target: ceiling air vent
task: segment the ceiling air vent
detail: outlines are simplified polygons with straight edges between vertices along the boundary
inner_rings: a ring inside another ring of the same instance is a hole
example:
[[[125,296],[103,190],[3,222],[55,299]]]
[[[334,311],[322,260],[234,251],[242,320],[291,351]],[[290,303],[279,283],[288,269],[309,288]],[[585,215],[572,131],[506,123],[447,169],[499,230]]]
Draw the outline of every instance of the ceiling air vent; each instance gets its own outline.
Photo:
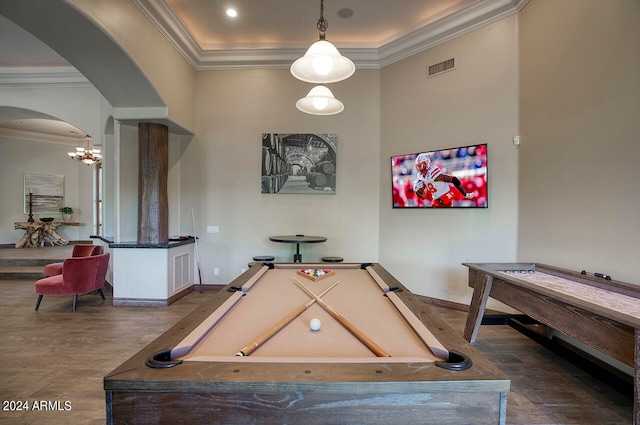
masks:
[[[451,59],[429,66],[427,70],[427,77],[429,78],[435,76],[444,72],[450,71],[455,69],[455,59],[451,57]]]

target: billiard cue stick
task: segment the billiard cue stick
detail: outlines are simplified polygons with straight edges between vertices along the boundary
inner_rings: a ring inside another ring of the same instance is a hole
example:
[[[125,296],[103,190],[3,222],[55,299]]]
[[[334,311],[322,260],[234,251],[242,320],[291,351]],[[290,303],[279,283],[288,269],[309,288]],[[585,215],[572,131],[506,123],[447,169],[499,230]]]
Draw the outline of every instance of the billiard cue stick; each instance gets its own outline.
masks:
[[[200,293],[203,293],[203,283],[201,267],[200,262],[198,244],[197,239],[198,239],[197,235],[195,222],[193,208],[191,210],[192,220],[194,235],[195,248],[196,262],[198,271],[199,281],[199,285]]]
[[[312,299],[306,304],[297,309],[290,315],[254,341],[236,353],[236,356],[247,356],[249,355],[265,342],[277,333],[312,305],[316,303],[316,299]],[[340,282],[338,280],[318,296],[321,297],[327,293],[336,286]]]
[[[379,357],[390,357],[390,355],[386,352],[372,340],[339,313],[328,305],[294,277],[293,280],[299,287],[309,295],[315,298],[316,302],[328,312],[333,317],[338,321],[348,330],[374,353]]]

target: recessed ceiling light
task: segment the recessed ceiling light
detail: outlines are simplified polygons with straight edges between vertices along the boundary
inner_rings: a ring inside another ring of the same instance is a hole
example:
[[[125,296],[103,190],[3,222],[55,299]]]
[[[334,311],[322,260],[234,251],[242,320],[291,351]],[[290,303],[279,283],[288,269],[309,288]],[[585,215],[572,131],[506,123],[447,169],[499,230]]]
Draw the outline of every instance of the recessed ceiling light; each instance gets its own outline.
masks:
[[[236,10],[232,8],[230,8],[226,10],[226,12],[227,16],[232,17],[232,18],[237,17],[238,14]]]
[[[346,8],[342,8],[337,13],[339,17],[346,19],[352,17],[354,13],[352,9]]]

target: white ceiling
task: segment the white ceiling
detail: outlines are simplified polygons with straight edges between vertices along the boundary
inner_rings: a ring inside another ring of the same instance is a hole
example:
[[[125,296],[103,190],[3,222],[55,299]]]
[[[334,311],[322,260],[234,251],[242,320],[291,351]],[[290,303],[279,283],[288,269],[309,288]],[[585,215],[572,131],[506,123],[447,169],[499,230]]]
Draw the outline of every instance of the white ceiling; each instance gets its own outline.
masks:
[[[320,0],[131,0],[169,40],[195,69],[237,68],[262,66],[286,67],[318,38],[317,22],[320,16]],[[333,43],[360,68],[379,68],[519,11],[529,0],[325,0],[324,17],[328,23],[326,38]],[[0,78],[16,71],[31,73],[43,68],[49,72],[69,69],[70,64],[38,39],[0,14]],[[51,134],[74,139],[81,131],[57,120],[29,111],[0,107],[0,127],[12,131],[28,131]],[[235,19],[227,17],[225,12],[228,7],[236,8],[238,15]]]
[[[320,16],[321,0],[271,0],[267,1],[249,0],[166,0],[162,1],[136,0],[136,4],[162,14],[162,4],[169,6],[166,16],[171,16],[183,25],[203,50],[250,48],[299,48],[307,46],[317,38],[318,32],[316,25]],[[472,0],[325,0],[324,5],[324,18],[328,21],[327,39],[340,47],[361,48],[377,48],[419,29],[477,2]],[[228,18],[224,12],[230,7],[237,9],[238,17]]]

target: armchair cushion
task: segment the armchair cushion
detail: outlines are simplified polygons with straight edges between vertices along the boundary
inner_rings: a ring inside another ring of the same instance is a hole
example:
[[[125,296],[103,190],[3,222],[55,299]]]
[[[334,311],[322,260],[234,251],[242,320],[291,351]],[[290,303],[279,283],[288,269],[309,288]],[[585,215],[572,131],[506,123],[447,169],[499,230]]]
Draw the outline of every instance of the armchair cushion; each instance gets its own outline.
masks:
[[[102,246],[98,245],[82,244],[77,244],[73,246],[72,257],[82,257],[89,256],[98,255],[102,254]],[[50,264],[44,266],[43,272],[44,276],[51,276],[60,275],[62,272],[63,262],[59,262]]]
[[[35,293],[41,295],[69,295],[66,289],[63,285],[63,278],[62,274],[59,274],[41,279],[36,282]]]

